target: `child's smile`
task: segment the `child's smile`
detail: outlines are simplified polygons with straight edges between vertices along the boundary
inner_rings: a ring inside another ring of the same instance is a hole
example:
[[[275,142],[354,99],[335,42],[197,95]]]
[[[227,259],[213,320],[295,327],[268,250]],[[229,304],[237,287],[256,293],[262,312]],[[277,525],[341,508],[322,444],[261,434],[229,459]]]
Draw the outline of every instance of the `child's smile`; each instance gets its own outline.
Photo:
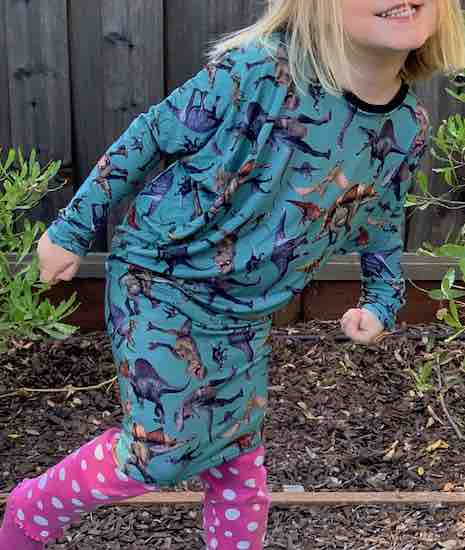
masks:
[[[416,22],[420,14],[422,8],[423,2],[421,1],[414,2],[408,2],[408,7],[405,6],[405,3],[401,2],[391,7],[377,15],[379,17],[390,23],[411,23]]]
[[[398,0],[379,2],[374,6],[373,0],[343,0],[344,27],[355,44],[362,47],[368,47],[388,53],[397,52],[407,53],[412,50],[420,48],[435,31],[437,23],[437,8],[435,0],[412,0],[406,3]]]

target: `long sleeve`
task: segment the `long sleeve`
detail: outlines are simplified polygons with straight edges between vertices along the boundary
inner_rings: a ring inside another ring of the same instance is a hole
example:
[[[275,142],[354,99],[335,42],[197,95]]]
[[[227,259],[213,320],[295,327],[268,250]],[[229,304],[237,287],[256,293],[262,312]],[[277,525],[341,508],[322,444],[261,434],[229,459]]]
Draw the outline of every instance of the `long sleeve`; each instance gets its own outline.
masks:
[[[390,330],[394,327],[398,311],[406,304],[406,288],[403,270],[400,262],[404,248],[401,230],[402,223],[405,218],[405,211],[402,206],[401,213],[395,223],[391,225],[390,230],[387,237],[381,237],[372,241],[369,249],[361,253],[360,257],[361,271],[361,294],[357,307],[366,309],[375,314],[386,330]]]
[[[88,253],[97,229],[104,224],[109,209],[134,192],[136,186],[169,154],[192,154],[200,150],[216,132],[233,103],[234,79],[239,76],[235,67],[235,75],[231,74],[233,66],[209,64],[182,86],[173,91],[166,99],[135,118],[125,132],[107,149],[66,207],[60,210],[58,215],[47,231],[52,242],[82,257]]]
[[[430,127],[425,134],[415,140],[410,149],[409,154],[392,178],[391,182],[390,193],[394,197],[390,201],[390,209],[382,210],[383,214],[373,215],[379,223],[375,225],[366,223],[365,228],[369,236],[368,245],[362,247],[353,242],[349,247],[345,246],[345,252],[359,252],[361,268],[361,295],[356,307],[366,309],[376,315],[386,330],[391,330],[395,325],[398,311],[406,304],[406,285],[401,262],[404,246],[402,231],[403,224],[405,220],[405,198],[414,181],[414,175],[427,148],[428,138],[430,131]]]

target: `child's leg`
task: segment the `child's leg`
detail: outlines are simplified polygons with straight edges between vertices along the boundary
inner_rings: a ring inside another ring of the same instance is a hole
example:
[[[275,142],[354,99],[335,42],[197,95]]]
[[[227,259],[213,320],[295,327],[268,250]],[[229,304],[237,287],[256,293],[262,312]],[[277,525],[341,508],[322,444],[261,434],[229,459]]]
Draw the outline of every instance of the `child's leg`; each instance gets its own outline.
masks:
[[[245,453],[234,459],[227,462],[216,468],[212,468],[204,472],[200,476],[205,486],[204,517],[205,540],[208,549],[233,550],[262,550],[266,532],[269,506],[271,501],[266,482],[267,476],[266,468],[263,464],[264,448],[262,446],[251,452]]]
[[[130,478],[119,469],[114,453],[114,445],[120,432],[115,427],[105,432],[71,454],[37,478],[23,480],[13,491],[9,499],[3,525],[0,531],[0,550],[38,550],[43,548],[43,544],[61,537],[63,533],[63,528],[71,523],[78,522],[81,514],[95,509],[101,505],[106,505],[155,490],[156,488]]]

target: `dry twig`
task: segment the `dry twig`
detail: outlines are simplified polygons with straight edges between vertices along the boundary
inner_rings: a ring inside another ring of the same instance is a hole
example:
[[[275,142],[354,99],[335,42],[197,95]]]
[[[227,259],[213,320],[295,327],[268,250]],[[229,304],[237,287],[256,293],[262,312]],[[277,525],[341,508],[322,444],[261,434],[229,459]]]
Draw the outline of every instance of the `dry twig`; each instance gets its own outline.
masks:
[[[103,382],[99,384],[93,386],[81,387],[75,387],[71,385],[68,385],[63,388],[38,389],[28,388],[23,387],[16,390],[12,392],[6,394],[0,395],[0,399],[12,396],[19,395],[28,396],[29,393],[49,393],[68,392],[66,398],[75,393],[81,391],[87,391],[96,390],[108,384],[107,392],[111,386],[117,379],[116,376],[111,379]]]

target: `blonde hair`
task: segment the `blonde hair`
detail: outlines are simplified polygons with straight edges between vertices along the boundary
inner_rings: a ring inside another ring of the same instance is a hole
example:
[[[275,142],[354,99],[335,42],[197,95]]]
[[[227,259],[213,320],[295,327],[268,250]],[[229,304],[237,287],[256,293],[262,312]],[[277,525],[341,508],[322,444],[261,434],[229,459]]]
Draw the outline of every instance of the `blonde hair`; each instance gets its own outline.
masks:
[[[347,45],[351,46],[351,41],[344,31],[341,0],[267,0],[267,10],[255,23],[241,30],[228,34],[212,45],[207,55],[210,62],[215,60],[229,50],[245,46],[253,41],[257,41],[268,49],[271,56],[275,57],[269,40],[275,31],[285,31],[288,45],[289,68],[292,79],[300,90],[304,89],[302,84],[310,82],[309,68],[328,92],[338,94],[343,92],[342,82],[352,83],[347,54]],[[404,80],[410,83],[431,78],[436,72],[453,73],[465,69],[465,29],[464,20],[459,0],[437,0],[439,13],[437,32],[428,39],[422,47],[409,53],[404,66],[399,74]]]

